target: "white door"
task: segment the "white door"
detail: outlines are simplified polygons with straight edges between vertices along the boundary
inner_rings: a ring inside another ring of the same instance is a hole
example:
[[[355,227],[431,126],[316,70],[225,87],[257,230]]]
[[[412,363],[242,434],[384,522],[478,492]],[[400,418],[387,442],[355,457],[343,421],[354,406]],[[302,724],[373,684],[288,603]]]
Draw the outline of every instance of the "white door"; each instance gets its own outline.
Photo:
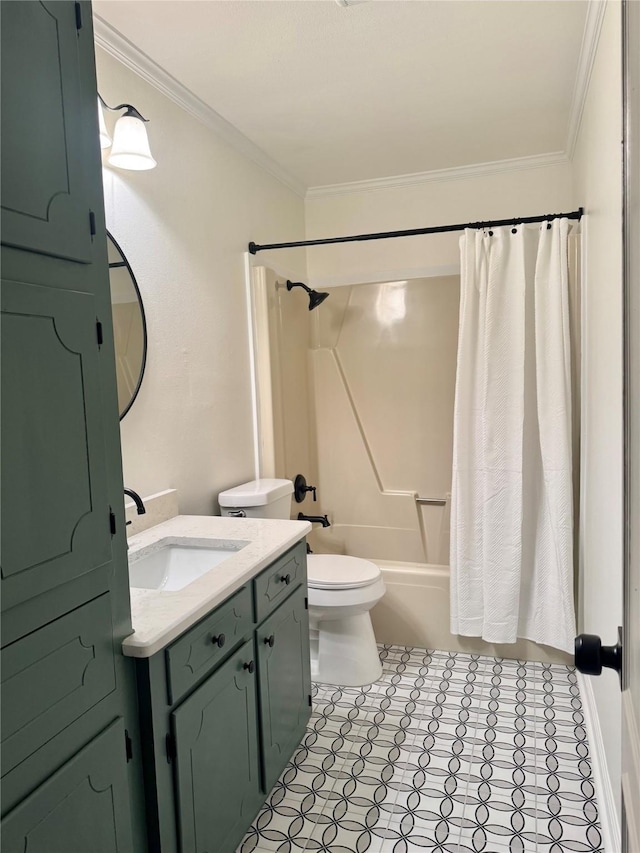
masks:
[[[583,673],[597,675],[605,665],[622,671],[622,843],[623,853],[640,853],[640,259],[640,2],[636,0],[623,0],[624,116],[624,222],[623,230],[624,354],[624,571],[623,630],[616,646],[603,647],[598,636],[582,634],[576,640],[576,665]]]
[[[640,4],[635,0],[627,0],[623,7],[623,35],[625,98],[624,127],[625,172],[624,189],[624,238],[623,242],[625,317],[625,510],[625,568],[622,717],[622,752],[623,850],[627,853],[640,853],[640,449]]]

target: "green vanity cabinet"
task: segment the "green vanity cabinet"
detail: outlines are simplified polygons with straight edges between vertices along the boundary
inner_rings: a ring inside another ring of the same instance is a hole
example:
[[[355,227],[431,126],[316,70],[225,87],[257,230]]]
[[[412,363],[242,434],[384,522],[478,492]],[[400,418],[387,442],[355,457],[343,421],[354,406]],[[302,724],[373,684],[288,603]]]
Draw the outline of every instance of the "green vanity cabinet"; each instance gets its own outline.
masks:
[[[302,540],[194,626],[152,657],[137,659],[142,747],[145,758],[149,847],[151,853],[232,853],[302,738],[311,712],[309,640],[305,544]],[[264,590],[279,590],[261,610],[255,606]],[[255,615],[267,609],[269,615],[259,620]]]

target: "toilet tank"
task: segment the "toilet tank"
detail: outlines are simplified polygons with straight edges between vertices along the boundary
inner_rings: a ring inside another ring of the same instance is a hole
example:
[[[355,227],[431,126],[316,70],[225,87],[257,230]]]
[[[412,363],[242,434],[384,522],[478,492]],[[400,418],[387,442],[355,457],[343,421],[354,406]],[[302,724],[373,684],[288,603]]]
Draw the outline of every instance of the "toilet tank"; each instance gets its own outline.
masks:
[[[254,480],[224,491],[218,495],[218,499],[222,516],[242,516],[258,518],[289,519],[291,514],[291,497],[293,493],[293,483],[289,480],[268,478]]]

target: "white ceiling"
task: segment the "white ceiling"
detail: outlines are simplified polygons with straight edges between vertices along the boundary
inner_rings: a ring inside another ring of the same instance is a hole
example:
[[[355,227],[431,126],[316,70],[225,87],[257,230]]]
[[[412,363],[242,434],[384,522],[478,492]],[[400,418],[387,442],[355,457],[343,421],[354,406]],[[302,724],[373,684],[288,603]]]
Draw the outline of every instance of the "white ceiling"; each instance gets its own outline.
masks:
[[[565,151],[588,4],[587,0],[374,0],[344,8],[328,0],[94,0],[94,12],[232,125],[306,187],[373,179]]]

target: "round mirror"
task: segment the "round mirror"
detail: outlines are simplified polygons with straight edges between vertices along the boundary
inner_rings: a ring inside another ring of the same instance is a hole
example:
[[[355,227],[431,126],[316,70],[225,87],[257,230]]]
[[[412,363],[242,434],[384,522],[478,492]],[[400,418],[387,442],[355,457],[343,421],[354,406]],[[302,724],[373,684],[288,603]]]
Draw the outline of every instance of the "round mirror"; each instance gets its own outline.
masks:
[[[120,420],[124,417],[131,407],[138,393],[144,374],[147,349],[147,333],[145,316],[140,292],[132,270],[122,250],[111,234],[107,231],[107,238],[116,367],[118,400]]]

